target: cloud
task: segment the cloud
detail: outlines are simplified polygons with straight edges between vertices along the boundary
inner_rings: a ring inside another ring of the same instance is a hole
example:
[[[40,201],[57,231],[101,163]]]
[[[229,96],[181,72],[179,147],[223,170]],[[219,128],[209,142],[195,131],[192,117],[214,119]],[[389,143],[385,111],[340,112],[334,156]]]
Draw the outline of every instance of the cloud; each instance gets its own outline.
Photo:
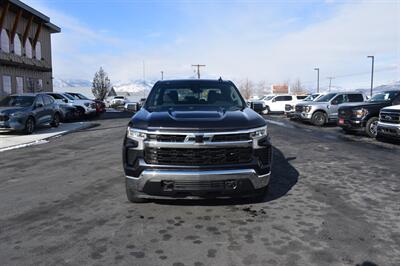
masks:
[[[59,77],[74,78],[91,78],[95,70],[102,66],[108,71],[112,79],[121,80],[141,78],[143,73],[142,62],[146,61],[146,78],[158,78],[162,69],[166,78],[187,77],[194,76],[191,64],[200,63],[208,65],[203,71],[206,76],[236,79],[249,78],[255,80],[266,80],[270,82],[280,82],[300,78],[306,85],[314,86],[315,74],[314,67],[318,66],[321,70],[321,84],[325,87],[328,83],[326,76],[338,76],[334,81],[340,87],[367,87],[369,83],[370,62],[365,56],[376,55],[376,84],[387,82],[400,78],[400,2],[350,2],[330,3],[326,5],[308,5],[307,8],[295,3],[286,3],[280,6],[276,2],[268,3],[251,2],[227,5],[210,3],[180,4],[182,17],[172,18],[183,30],[172,28],[165,32],[149,28],[148,33],[141,38],[128,36],[123,40],[112,35],[112,31],[92,29],[80,20],[58,10],[50,9],[43,3],[33,2],[32,5],[51,17],[52,21],[61,26],[63,33],[53,35],[54,75]]]

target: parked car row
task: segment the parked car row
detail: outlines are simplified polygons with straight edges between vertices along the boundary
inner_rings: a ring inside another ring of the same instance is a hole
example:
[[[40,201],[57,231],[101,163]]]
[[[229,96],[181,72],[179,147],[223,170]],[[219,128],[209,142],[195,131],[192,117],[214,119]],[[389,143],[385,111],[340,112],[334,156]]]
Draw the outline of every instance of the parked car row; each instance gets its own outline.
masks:
[[[335,123],[347,133],[363,132],[368,136],[372,138],[386,137],[395,138],[400,138],[400,90],[393,90],[378,93],[369,99],[362,92],[337,92],[315,95],[311,95],[304,100],[291,105],[287,104],[285,108],[285,113],[287,117],[307,122],[317,126],[322,126],[328,123]]]
[[[281,94],[277,95],[273,94],[269,95],[266,95],[260,99],[259,100],[251,101],[248,104],[252,109],[259,113],[267,114],[270,113],[281,113],[285,112],[285,109],[286,105],[292,105],[299,101],[303,100],[309,96],[307,95],[299,95]]]
[[[86,116],[91,116],[98,115],[105,112],[105,106],[103,102],[89,99],[83,95],[78,93],[55,93],[51,92],[47,93],[29,93],[10,95],[0,100],[0,131],[21,131],[27,134],[33,133],[36,127],[43,124],[49,124],[54,127],[58,127],[59,123],[70,120],[80,119]]]
[[[145,101],[146,101],[146,98],[142,98],[138,101],[137,102],[131,101],[127,98],[124,96],[116,95],[118,96],[113,96],[106,99],[105,102],[106,106],[109,107],[120,109],[131,112],[136,112],[143,106]]]

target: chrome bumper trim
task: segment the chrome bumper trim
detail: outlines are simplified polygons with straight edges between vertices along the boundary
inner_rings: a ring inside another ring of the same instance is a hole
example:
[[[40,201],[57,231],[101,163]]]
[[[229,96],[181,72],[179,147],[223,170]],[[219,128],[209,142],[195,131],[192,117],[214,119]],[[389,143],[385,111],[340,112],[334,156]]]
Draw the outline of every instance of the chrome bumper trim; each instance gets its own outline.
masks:
[[[166,179],[171,181],[178,180],[200,180],[205,181],[228,180],[236,180],[248,178],[251,181],[255,189],[258,189],[267,186],[270,180],[270,173],[263,175],[258,175],[254,169],[235,169],[231,170],[206,170],[202,171],[196,170],[183,170],[179,171],[173,170],[144,170],[139,177],[126,176],[126,178],[133,180],[135,185],[135,190],[142,191],[146,183],[151,180],[156,182],[161,181]]]
[[[211,142],[207,141],[201,143],[189,142],[165,142],[149,141],[145,141],[144,144],[146,147],[165,148],[212,148],[227,147],[225,146],[232,147],[252,147],[254,141],[250,140],[246,140],[244,141],[222,142]]]

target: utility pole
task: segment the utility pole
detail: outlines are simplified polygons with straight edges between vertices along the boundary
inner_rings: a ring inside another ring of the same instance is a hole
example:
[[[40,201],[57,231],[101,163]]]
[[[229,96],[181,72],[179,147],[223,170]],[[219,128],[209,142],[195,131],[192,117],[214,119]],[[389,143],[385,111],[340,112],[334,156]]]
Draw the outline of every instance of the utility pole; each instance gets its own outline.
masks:
[[[371,77],[371,84],[370,91],[370,95],[372,98],[373,90],[373,86],[374,70],[374,56],[367,56],[367,58],[371,58],[372,62]]]
[[[197,64],[193,64],[192,67],[197,67],[197,74],[199,80],[200,78],[200,67],[205,67],[206,65]]]
[[[333,78],[334,80],[334,77],[327,77],[329,80],[329,92],[331,92],[331,84]]]
[[[161,71],[161,80],[163,80],[164,75],[164,71]]]
[[[317,93],[319,93],[319,75],[320,69],[319,68],[315,68],[313,69],[317,71]]]

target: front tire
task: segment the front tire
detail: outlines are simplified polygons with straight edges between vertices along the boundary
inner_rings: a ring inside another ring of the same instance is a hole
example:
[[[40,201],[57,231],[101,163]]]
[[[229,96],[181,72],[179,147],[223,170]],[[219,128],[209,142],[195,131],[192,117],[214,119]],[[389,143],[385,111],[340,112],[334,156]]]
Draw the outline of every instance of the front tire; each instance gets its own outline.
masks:
[[[318,126],[324,126],[327,121],[327,117],[325,113],[320,111],[316,111],[312,116],[312,117],[311,121],[313,125]]]
[[[35,121],[33,117],[28,117],[28,119],[26,120],[24,132],[25,134],[29,134],[28,135],[33,133],[35,129]]]
[[[149,201],[146,199],[141,198],[137,197],[136,193],[128,186],[128,182],[126,179],[126,191],[127,199],[132,203],[145,203]]]
[[[85,114],[85,110],[81,107],[77,107],[76,113],[78,118],[79,119],[80,119],[84,118]]]
[[[51,122],[51,126],[57,128],[59,126],[61,118],[59,113],[55,113],[53,117],[53,121]]]
[[[371,138],[376,138],[377,134],[378,119],[377,117],[373,117],[369,119],[366,124],[366,134]]]

